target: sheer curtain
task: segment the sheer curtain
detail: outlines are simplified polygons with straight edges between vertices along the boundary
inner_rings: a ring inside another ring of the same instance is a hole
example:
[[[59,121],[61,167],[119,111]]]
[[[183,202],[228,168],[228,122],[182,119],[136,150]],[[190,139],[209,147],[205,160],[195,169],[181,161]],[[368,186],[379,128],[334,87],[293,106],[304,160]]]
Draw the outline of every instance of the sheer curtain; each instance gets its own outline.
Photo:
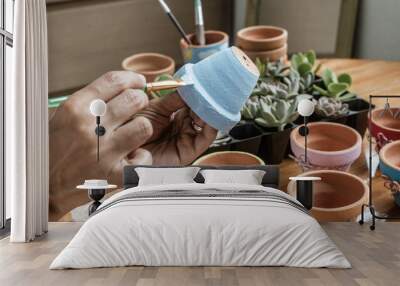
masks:
[[[14,54],[15,64],[13,76],[13,91],[10,97],[6,98],[6,173],[6,187],[11,189],[11,233],[10,242],[28,242],[47,231],[48,225],[48,183],[49,179],[48,148],[48,113],[47,109],[48,93],[48,71],[46,5],[45,0],[17,0],[15,4],[15,13]]]

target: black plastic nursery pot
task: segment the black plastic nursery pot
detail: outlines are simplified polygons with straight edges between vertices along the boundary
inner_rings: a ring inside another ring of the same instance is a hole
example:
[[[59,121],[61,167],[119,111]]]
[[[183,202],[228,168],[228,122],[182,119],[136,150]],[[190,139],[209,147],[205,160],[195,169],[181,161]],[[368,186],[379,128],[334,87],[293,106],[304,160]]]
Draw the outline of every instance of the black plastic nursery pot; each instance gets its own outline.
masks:
[[[345,115],[339,117],[331,118],[322,117],[315,114],[311,117],[311,122],[321,121],[325,121],[338,123],[346,125],[358,131],[361,136],[364,136],[368,124],[368,120],[369,102],[359,97],[345,103],[349,105],[349,113]]]
[[[221,146],[209,148],[206,153],[218,151],[241,151],[251,153],[258,156],[267,164],[279,164],[291,153],[289,144],[291,131],[298,126],[303,124],[305,118],[299,117],[296,121],[286,126],[284,130],[280,131],[276,128],[264,128],[251,121],[242,121],[232,129],[229,133],[230,140]],[[347,115],[335,118],[324,118],[315,114],[310,117],[308,122],[326,121],[330,122],[334,122],[346,125],[356,130],[363,136],[367,128],[368,120],[369,103],[363,99],[357,98],[348,102],[350,112]]]

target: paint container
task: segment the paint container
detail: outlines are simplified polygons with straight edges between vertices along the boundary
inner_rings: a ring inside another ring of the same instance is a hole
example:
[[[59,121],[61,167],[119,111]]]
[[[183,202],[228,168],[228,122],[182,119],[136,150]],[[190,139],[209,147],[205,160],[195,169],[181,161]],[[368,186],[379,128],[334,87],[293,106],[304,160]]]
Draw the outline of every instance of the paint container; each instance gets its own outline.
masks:
[[[196,35],[191,33],[188,37],[193,45],[188,45],[184,39],[180,39],[180,45],[183,58],[185,63],[196,63],[220,51],[228,48],[229,36],[225,33],[221,31],[206,31],[205,34],[206,45],[200,46],[197,42]]]
[[[347,172],[332,170],[317,170],[304,173],[298,176],[313,177],[320,177],[322,181],[315,181],[313,184],[313,208],[310,210],[313,217],[322,222],[327,221],[354,221],[361,212],[361,205],[367,202],[368,198],[368,186],[358,177]],[[287,191],[289,195],[296,197],[296,181],[291,181],[288,185]]]
[[[353,162],[361,155],[362,147],[362,139],[359,133],[355,130],[342,124],[327,122],[314,122],[308,124],[309,133],[307,137],[308,145],[307,151],[308,157],[308,169],[325,169],[348,170]],[[292,131],[290,137],[292,151],[297,159],[303,160],[304,156],[304,137],[299,132],[300,125]]]
[[[250,153],[237,151],[222,151],[220,152],[216,152],[202,156],[193,163],[193,165],[221,166],[232,165],[241,165],[248,166],[261,165],[265,165],[264,161],[258,157]]]
[[[241,116],[240,111],[248,98],[257,82],[259,75],[258,69],[252,61],[238,48],[234,47],[219,52],[195,64],[187,64],[178,71],[175,76],[186,82],[194,83],[193,85],[177,88],[181,97],[191,109],[195,113],[204,121],[211,126],[219,131],[226,133],[240,121]]]
[[[166,74],[173,75],[175,71],[175,61],[170,57],[162,54],[154,53],[140,53],[130,56],[123,60],[122,65],[123,69],[135,72],[141,74],[145,77],[147,82],[153,82],[158,76]]]

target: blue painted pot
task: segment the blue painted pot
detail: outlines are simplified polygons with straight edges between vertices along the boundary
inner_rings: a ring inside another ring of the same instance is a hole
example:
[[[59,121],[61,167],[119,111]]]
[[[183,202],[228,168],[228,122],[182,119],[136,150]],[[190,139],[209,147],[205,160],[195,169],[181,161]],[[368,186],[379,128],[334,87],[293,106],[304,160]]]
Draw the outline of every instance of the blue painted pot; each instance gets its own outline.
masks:
[[[240,111],[250,95],[257,82],[259,75],[258,69],[250,59],[238,48],[234,47],[221,51],[195,64],[190,63],[183,66],[174,76],[192,84],[178,88],[178,92],[183,100],[190,108],[197,115],[210,126],[224,133],[228,133],[240,120],[241,116]]]
[[[391,180],[400,182],[400,140],[398,140],[385,145],[380,151],[379,153],[380,161],[380,169],[383,175],[384,175],[390,178]]]
[[[180,43],[182,55],[185,63],[196,63],[206,58],[211,55],[228,48],[229,46],[229,37],[226,33],[219,31],[206,31],[205,33],[206,45],[202,46],[196,44],[196,38],[194,34],[187,35],[193,45],[188,45],[182,38]]]

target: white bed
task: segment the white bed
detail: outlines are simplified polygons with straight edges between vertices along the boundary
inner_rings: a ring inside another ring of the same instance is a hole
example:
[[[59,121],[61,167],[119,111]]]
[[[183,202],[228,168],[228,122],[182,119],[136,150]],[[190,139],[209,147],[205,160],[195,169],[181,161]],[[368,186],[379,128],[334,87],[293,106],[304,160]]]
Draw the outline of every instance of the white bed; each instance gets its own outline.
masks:
[[[330,239],[315,219],[310,216],[293,198],[278,190],[264,186],[229,184],[205,184],[191,183],[156,186],[140,186],[127,189],[106,200],[97,211],[81,228],[74,238],[52,263],[49,269],[108,267],[135,265],[156,266],[277,266],[351,268],[350,264],[342,253]]]

